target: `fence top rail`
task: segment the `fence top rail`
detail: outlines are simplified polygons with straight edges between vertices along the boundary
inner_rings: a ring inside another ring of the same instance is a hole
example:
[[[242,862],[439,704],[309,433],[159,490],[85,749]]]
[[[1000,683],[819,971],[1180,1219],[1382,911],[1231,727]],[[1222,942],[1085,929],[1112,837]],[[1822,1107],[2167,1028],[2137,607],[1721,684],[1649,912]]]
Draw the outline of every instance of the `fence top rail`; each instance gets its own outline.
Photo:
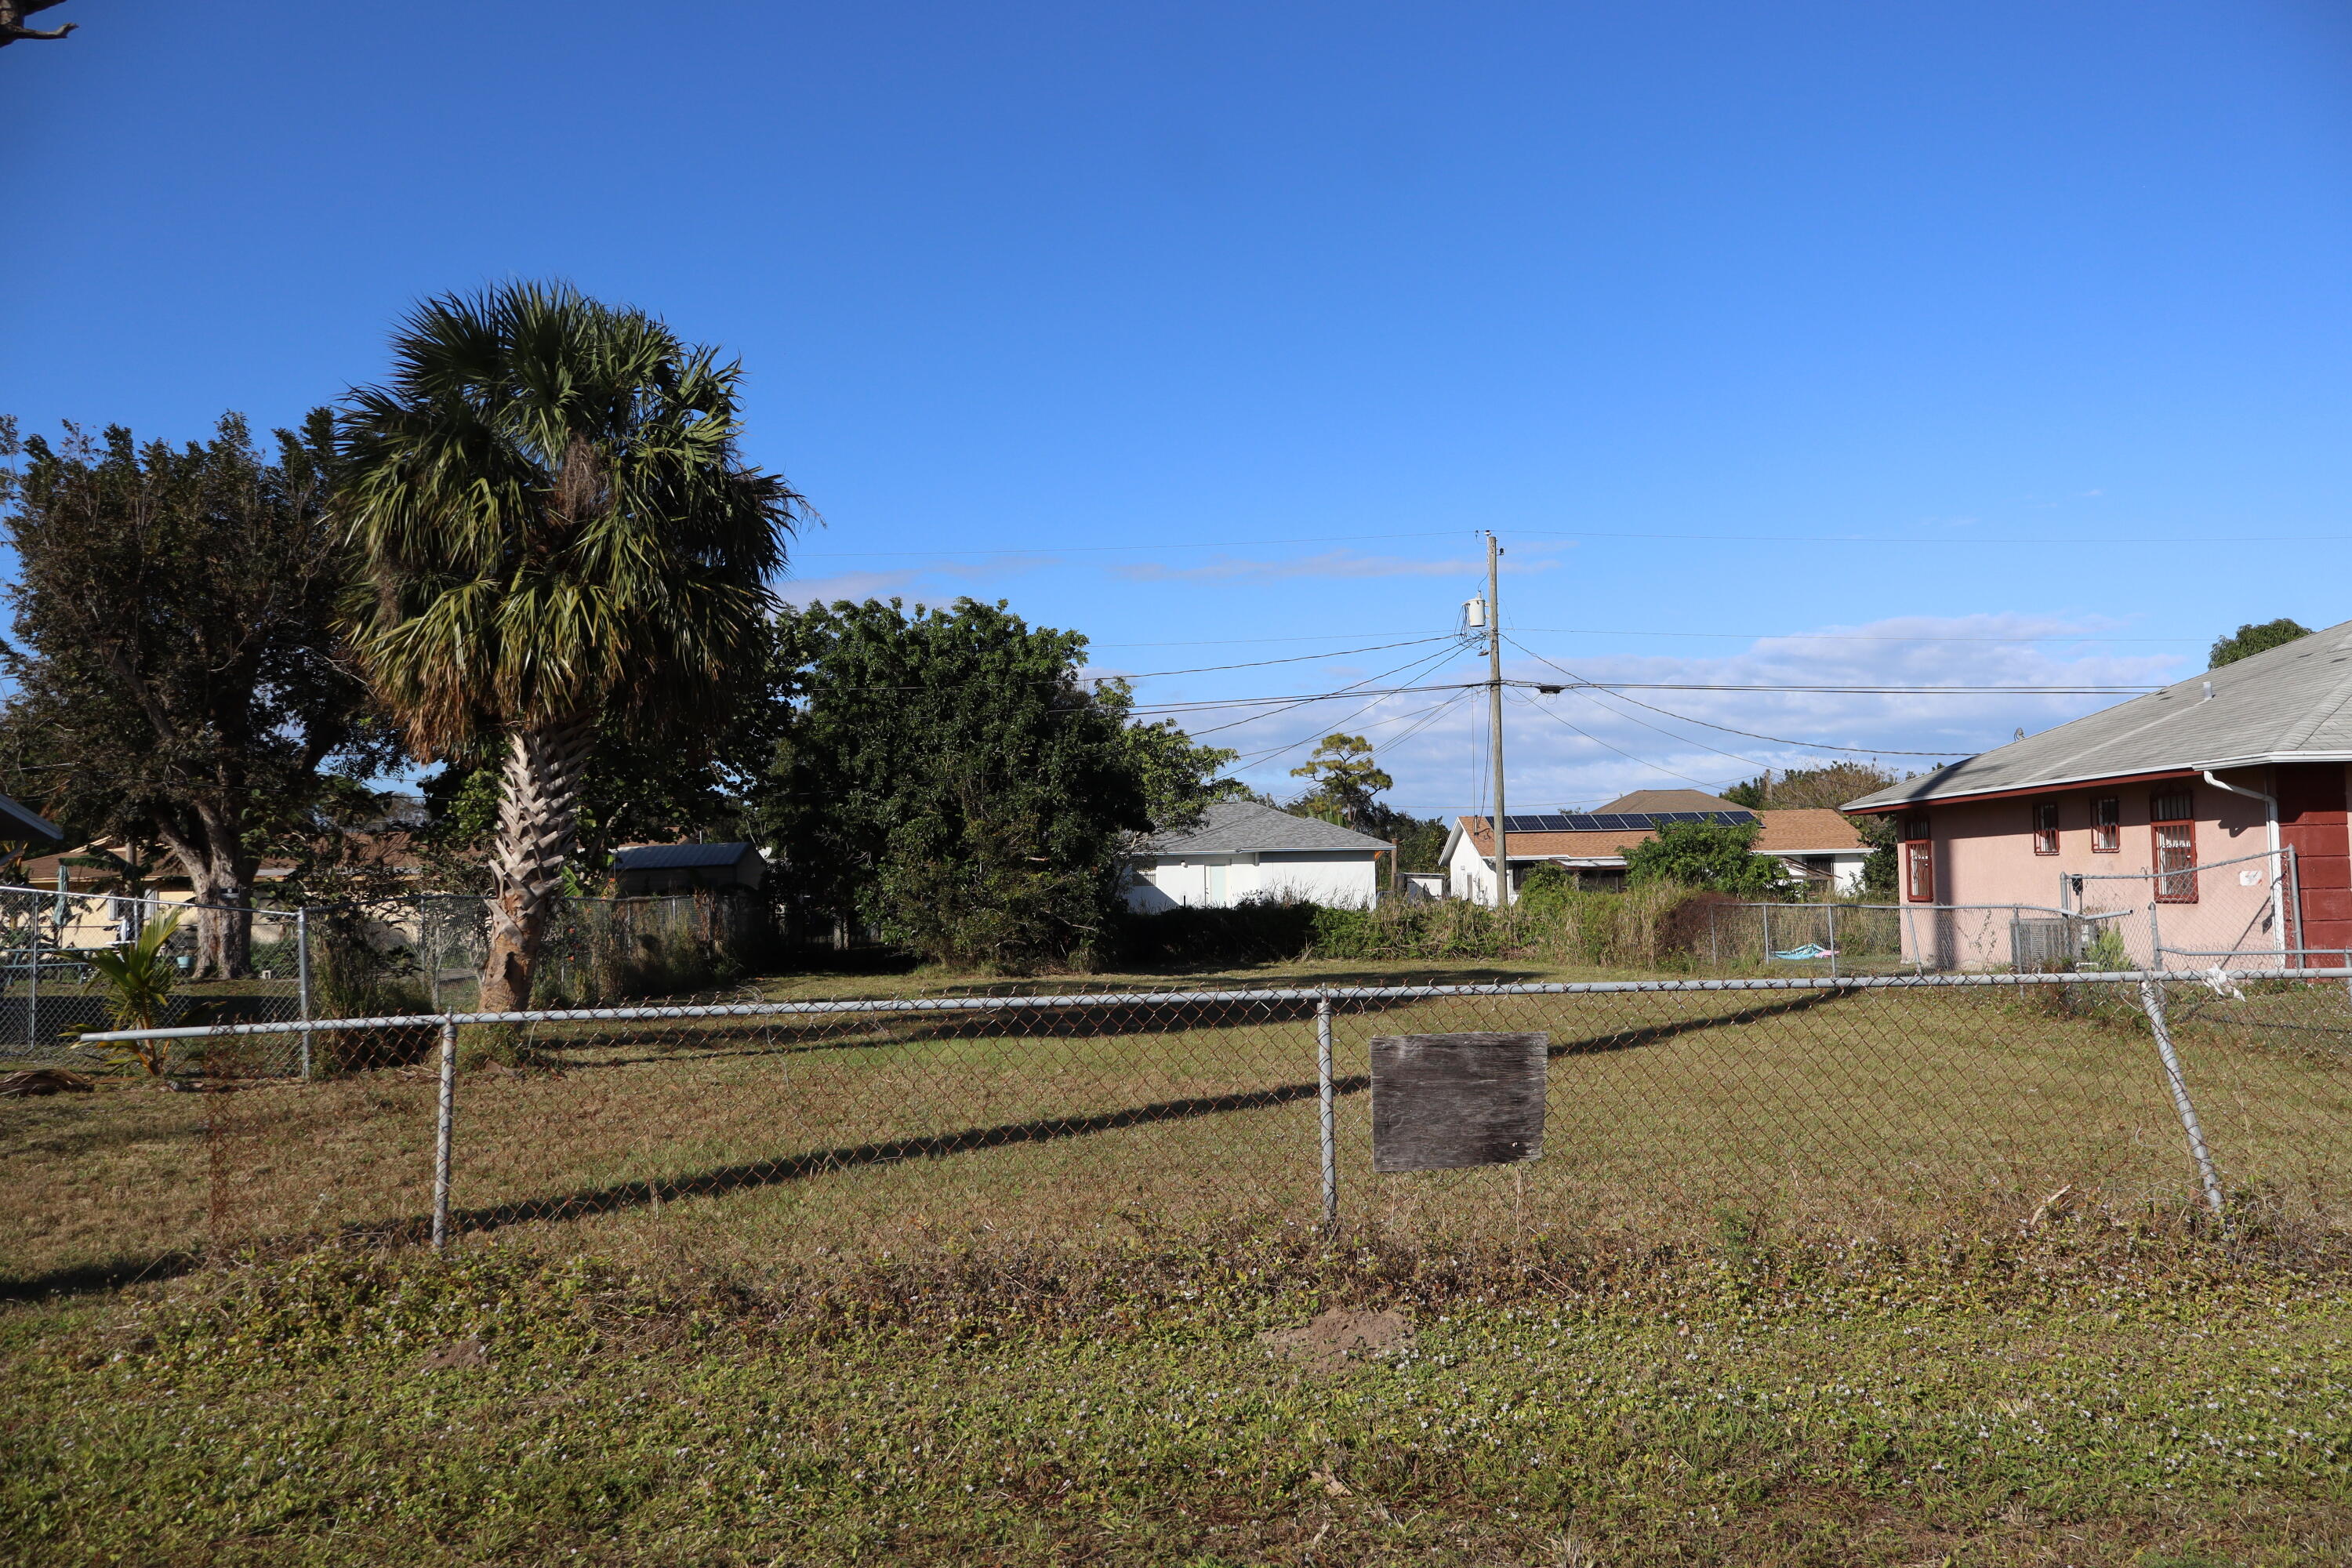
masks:
[[[1751,901],[1717,903],[1709,907],[1716,910],[1867,910],[1920,914],[1984,910],[1997,910],[2045,914],[2051,917],[2086,921],[2114,919],[2137,911],[2123,910],[2101,911],[2067,910],[2030,902],[1960,903],[1856,903],[1838,901],[1811,902],[1782,902]],[[2264,948],[2261,953],[2275,956],[2275,948]],[[2142,875],[2138,879],[2146,880],[2153,873]]]
[[[2352,980],[2352,966],[2221,971],[2205,970],[1761,977],[1674,980],[1076,993],[1025,996],[980,996],[747,1003],[408,1015],[89,1032],[77,1037],[85,1044],[470,1025],[1060,1010],[1157,1005],[1590,994],[2011,987],[2076,984],[2117,984],[2147,981],[2230,986],[2252,980]]]
[[[2219,860],[2204,861],[2175,872],[2161,872],[2150,868],[2136,870],[2086,871],[2060,871],[2061,875],[2078,880],[2126,880],[2147,881],[2161,876],[2175,876],[2191,872],[2206,872],[2253,862],[2271,862],[2275,858],[2294,854],[2292,847],[2284,847],[2277,850],[2260,850]]]

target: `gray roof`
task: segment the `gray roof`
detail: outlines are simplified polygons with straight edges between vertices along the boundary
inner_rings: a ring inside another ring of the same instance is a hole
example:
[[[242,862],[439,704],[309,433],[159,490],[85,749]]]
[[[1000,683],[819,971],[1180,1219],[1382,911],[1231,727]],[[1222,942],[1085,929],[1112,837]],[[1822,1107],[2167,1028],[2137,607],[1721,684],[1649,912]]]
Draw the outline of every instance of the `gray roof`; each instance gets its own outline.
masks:
[[[1387,842],[1320,819],[1297,816],[1247,800],[1210,805],[1201,824],[1189,830],[1157,836],[1143,844],[1142,852],[1161,855],[1196,853],[1204,854],[1276,851],[1388,849]]]
[[[2347,622],[1895,785],[1850,803],[1846,810],[1879,809],[1908,803],[2045,787],[2183,770],[2227,769],[2274,763],[2352,761],[2352,622]]]
[[[65,839],[63,830],[55,824],[9,797],[0,795],[0,842],[29,842],[38,837],[60,843]]]
[[[615,868],[622,871],[729,868],[734,866],[754,848],[750,843],[740,841],[725,843],[642,846],[620,849],[614,854]]]

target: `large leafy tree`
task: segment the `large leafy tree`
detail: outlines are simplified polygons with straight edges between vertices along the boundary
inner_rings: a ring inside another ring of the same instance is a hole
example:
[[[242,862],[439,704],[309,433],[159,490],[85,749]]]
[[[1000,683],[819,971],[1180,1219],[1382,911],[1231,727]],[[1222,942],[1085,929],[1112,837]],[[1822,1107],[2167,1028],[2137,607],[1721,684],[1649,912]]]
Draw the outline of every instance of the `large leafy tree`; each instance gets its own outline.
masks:
[[[1844,804],[1901,782],[1895,774],[1872,764],[1843,760],[1814,768],[1767,773],[1723,791],[1723,798],[1751,809],[1841,808]],[[1890,898],[1895,890],[1899,826],[1894,817],[1883,815],[1849,815],[1846,819],[1871,851],[1864,862],[1860,891],[1866,898]]]
[[[352,392],[341,416],[339,512],[362,556],[362,582],[350,605],[352,644],[370,681],[420,759],[497,763],[501,783],[490,868],[490,941],[480,995],[485,1009],[527,1007],[547,911],[574,850],[583,769],[601,729],[698,752],[727,721],[741,684],[757,682],[765,617],[798,498],[778,479],[748,467],[739,452],[738,364],[681,340],[644,311],[598,303],[566,286],[520,282],[425,301],[399,324],[389,382]]]
[[[1648,840],[1622,848],[1632,883],[1668,882],[1758,899],[1780,898],[1790,889],[1779,861],[1752,852],[1761,826],[1753,823],[1738,825],[1688,823],[1664,826]]]
[[[1126,687],[1080,679],[1086,639],[1076,633],[1031,626],[1003,607],[964,600],[945,610],[893,602],[814,605],[779,620],[776,692],[783,716],[772,769],[751,803],[761,835],[782,850],[809,914],[871,926],[929,959],[1015,972],[1084,957],[1118,905],[1127,854],[1139,835],[1188,822],[1222,788],[1214,776],[1233,753],[1194,744],[1173,728],[1132,724]]]
[[[25,458],[20,471],[0,472],[0,500],[14,500],[0,523],[17,553],[13,642],[5,659],[15,688],[0,715],[0,744],[11,790],[59,816],[79,836],[163,846],[209,911],[199,915],[196,977],[229,977],[248,972],[253,882],[263,846],[305,823],[331,792],[336,773],[362,778],[390,760],[382,731],[370,730],[364,689],[337,658],[334,622],[348,561],[324,507],[331,426],[322,410],[265,455],[233,415],[203,444],[141,443],[119,426],[92,439],[72,429],[56,445],[0,422],[0,451]]]

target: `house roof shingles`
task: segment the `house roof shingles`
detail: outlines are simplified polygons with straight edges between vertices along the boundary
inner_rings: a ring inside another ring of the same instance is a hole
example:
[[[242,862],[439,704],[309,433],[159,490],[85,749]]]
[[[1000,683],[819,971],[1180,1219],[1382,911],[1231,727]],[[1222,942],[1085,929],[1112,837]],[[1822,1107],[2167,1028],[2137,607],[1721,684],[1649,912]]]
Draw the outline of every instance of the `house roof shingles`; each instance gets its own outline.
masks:
[[[1646,789],[1631,792],[1607,804],[1593,808],[1594,814],[1658,814],[1700,812],[1738,811],[1747,809],[1718,795],[1696,789]]]
[[[1825,807],[1759,812],[1760,826],[1754,847],[1756,853],[1788,855],[1864,852],[1867,848],[1853,827],[1839,812]],[[1643,842],[1655,836],[1654,831],[1512,833],[1507,839],[1512,858],[1610,859],[1617,858],[1624,847]],[[1491,858],[1493,849],[1487,817],[1459,818],[1460,827],[1481,856]]]
[[[2272,763],[2352,761],[2352,622],[2347,622],[1925,774],[1851,802],[1849,811],[1885,811],[1913,803],[2050,787],[2147,774],[2244,767]]]
[[[1207,807],[1202,821],[1192,829],[1155,836],[1140,846],[1144,854],[1167,855],[1332,850],[1386,850],[1391,847],[1387,842],[1320,819],[1296,816],[1252,801],[1222,802]]]

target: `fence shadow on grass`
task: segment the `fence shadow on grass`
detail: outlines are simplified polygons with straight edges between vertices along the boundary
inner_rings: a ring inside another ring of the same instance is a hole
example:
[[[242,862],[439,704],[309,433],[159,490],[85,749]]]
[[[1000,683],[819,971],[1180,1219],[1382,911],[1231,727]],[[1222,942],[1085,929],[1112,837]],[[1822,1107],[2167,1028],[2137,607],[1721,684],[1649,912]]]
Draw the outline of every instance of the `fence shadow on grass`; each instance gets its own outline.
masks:
[[[670,1060],[884,1048],[969,1040],[1119,1037],[1251,1027],[1307,1019],[1317,1011],[1314,996],[1256,999],[1244,991],[1226,999],[1177,1003],[1108,1003],[1097,1008],[1041,1000],[1038,1009],[993,1009],[972,1014],[902,1014],[825,1016],[805,1021],[733,1023],[680,1032],[647,1054],[565,1061],[565,1067],[621,1067]],[[1791,1000],[1621,1032],[1625,1043],[1637,1045],[1696,1027],[1741,1023],[1807,1009],[1852,992],[1841,988],[1798,993]],[[1341,995],[1331,997],[1336,1016],[1366,1016],[1420,1005],[1423,999]],[[536,1040],[539,1048],[555,1053],[595,1048],[595,1037],[568,1038],[559,1035]],[[1611,1048],[1609,1035],[1553,1049],[1555,1054]],[[751,1048],[724,1051],[701,1048],[706,1042],[742,1045]]]

